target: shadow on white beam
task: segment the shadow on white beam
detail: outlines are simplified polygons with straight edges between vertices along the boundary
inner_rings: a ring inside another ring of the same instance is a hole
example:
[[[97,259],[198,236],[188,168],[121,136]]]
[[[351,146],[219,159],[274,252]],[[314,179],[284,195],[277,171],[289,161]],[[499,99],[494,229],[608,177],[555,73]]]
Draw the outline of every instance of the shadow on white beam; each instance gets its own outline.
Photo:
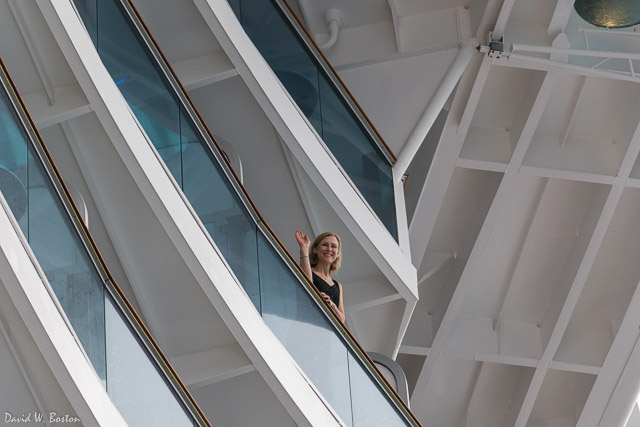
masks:
[[[24,95],[23,99],[38,128],[43,129],[64,122],[91,112],[92,109],[83,92],[79,86],[74,85],[55,89],[55,92],[57,101],[52,105],[48,105],[46,93],[42,91]]]
[[[171,362],[185,383],[191,390],[204,387],[222,381],[253,371],[255,368],[251,362],[246,356],[238,344],[227,346],[184,355],[172,357]]]

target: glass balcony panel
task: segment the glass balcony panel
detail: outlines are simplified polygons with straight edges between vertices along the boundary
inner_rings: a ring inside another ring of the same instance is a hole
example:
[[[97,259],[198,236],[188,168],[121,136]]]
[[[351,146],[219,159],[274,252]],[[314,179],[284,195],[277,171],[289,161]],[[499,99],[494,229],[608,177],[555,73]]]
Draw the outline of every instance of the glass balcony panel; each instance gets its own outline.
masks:
[[[271,67],[289,93],[316,130],[322,137],[322,111],[319,104],[318,90],[318,83],[319,73],[313,58],[298,42],[292,29],[285,22],[283,17],[277,13],[271,4],[267,1],[238,0],[240,4],[241,20],[245,30],[260,52]]]
[[[117,0],[100,0],[99,11],[109,11],[99,17],[98,51],[105,60],[106,67],[164,161],[170,164],[169,169],[215,243],[264,319],[303,370],[343,420],[350,425],[364,425],[352,410],[353,402],[349,359],[354,357],[352,351],[283,259],[265,237],[212,153],[190,117],[174,103],[177,96],[139,36]],[[371,377],[362,371],[364,376],[357,377],[360,387],[367,390],[366,395],[378,395],[377,404],[391,406],[386,411],[394,414],[393,404]],[[296,73],[302,75],[313,72],[309,61],[299,61],[297,57],[286,66],[297,63]],[[360,159],[360,167],[365,175],[372,167]],[[354,150],[361,157],[367,157],[371,149]],[[332,118],[326,125],[330,132],[339,120]],[[315,73],[314,88],[318,89],[319,74]],[[134,76],[122,83],[123,76]],[[289,59],[285,55],[282,60],[284,65]],[[121,52],[129,48],[132,52]],[[110,37],[116,41],[106,41]],[[377,160],[369,162],[376,165]]]
[[[98,35],[98,51],[103,61],[123,95],[128,101],[132,110],[175,178],[181,186],[180,161],[181,148],[180,127],[180,109],[178,100],[162,75],[155,66],[148,50],[138,43],[126,44],[136,39],[135,30],[124,17],[121,8],[112,1],[99,1],[97,9],[99,22]]]
[[[167,387],[157,366],[146,355],[134,332],[125,320],[111,297],[107,296],[105,303],[105,312],[107,355],[107,380],[109,396],[129,426],[190,426],[194,425],[189,415],[182,410],[181,405],[176,399],[171,390]],[[138,396],[135,400],[130,396]],[[135,381],[130,380],[135,377]]]
[[[28,172],[28,214],[27,228],[23,230],[35,255],[47,278],[60,304],[100,378],[105,380],[104,286],[79,238],[48,177],[29,145]]]
[[[0,188],[22,230],[58,301],[96,372],[105,385],[110,397],[129,425],[193,425],[192,418],[140,340],[116,308],[50,179],[32,146],[18,116],[4,91],[0,92]]]
[[[368,372],[362,367],[361,363],[350,354],[349,357],[349,378],[351,386],[352,407],[354,423],[354,427],[367,427],[375,425],[388,427],[405,426],[406,423],[401,415],[388,402],[383,394],[371,386],[373,380]]]
[[[76,2],[76,7],[81,18],[94,44],[98,43],[97,42],[97,0],[80,0]]]
[[[391,165],[348,104],[310,51],[310,47],[304,42],[273,0],[235,0],[232,4],[232,8],[238,17],[245,31],[291,96],[316,130],[336,159],[393,237],[397,240],[397,228]]]
[[[396,239],[396,213],[394,199],[392,173],[388,163],[371,143],[359,122],[352,119],[350,111],[338,94],[336,89],[326,76],[321,75],[319,79],[320,97],[320,102],[322,106],[322,134],[325,142],[335,157],[340,161],[341,165],[381,220],[390,231]]]
[[[183,189],[184,193],[212,238],[256,307],[260,310],[259,284],[258,279],[256,235],[256,225],[250,217],[211,153],[202,140],[188,116],[182,115],[183,166],[182,171],[184,184]]]
[[[25,131],[17,126],[18,120],[3,93],[0,97],[0,140],[2,144],[0,154],[0,188],[14,216],[18,222],[22,230],[27,230],[27,211],[28,206],[26,186],[28,181],[27,174],[28,151],[25,143],[27,136]]]
[[[263,319],[332,407],[348,425],[352,425],[348,367],[347,359],[348,351],[342,340],[336,334],[333,327],[288,267],[282,263],[281,259],[263,235],[258,234],[258,246],[260,273],[260,285]]]

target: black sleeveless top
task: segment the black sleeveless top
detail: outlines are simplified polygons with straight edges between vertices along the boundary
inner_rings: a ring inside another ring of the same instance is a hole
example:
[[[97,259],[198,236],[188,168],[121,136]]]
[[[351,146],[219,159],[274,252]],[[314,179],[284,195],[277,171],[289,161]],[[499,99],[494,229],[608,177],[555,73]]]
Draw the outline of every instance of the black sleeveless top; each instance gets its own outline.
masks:
[[[340,299],[340,292],[337,280],[333,280],[333,286],[329,285],[327,282],[317,275],[318,274],[313,273],[313,283],[320,292],[327,294],[337,307],[339,307]]]

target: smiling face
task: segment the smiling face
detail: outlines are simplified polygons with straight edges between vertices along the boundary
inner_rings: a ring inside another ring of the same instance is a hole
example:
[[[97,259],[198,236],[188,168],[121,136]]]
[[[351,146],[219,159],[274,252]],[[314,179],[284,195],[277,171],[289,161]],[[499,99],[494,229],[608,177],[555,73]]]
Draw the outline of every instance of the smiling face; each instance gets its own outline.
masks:
[[[335,234],[330,232],[326,232],[317,237],[311,247],[310,256],[310,260],[312,267],[316,266],[318,263],[330,265],[330,274],[334,273],[340,267],[341,261],[341,242],[339,237]]]
[[[317,246],[313,250],[317,257],[319,262],[322,262],[328,264],[332,264],[338,257],[340,253],[340,243],[336,237],[332,235],[330,235],[321,240]]]

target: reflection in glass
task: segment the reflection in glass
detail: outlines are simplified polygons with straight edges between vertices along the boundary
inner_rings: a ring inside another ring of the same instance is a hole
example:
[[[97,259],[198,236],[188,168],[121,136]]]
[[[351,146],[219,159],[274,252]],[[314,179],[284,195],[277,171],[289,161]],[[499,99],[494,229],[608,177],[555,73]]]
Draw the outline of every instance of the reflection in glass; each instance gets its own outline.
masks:
[[[192,419],[143,345],[116,308],[45,170],[32,146],[6,93],[2,90],[0,97],[0,189],[29,244],[71,326],[97,374],[104,383],[113,402],[129,425],[139,426],[158,425],[160,420],[170,420],[170,426],[193,426]]]
[[[234,273],[265,321],[338,414],[349,425],[359,425],[353,406],[349,359],[351,351],[320,308],[259,228],[188,114],[183,107],[117,0],[99,0],[97,47],[107,69],[150,139]],[[296,82],[295,96],[303,102],[304,109],[321,131],[330,134],[344,119],[341,114],[329,115],[328,120],[322,121],[320,106],[323,98],[310,96],[310,88],[319,94],[321,85],[311,59],[283,58],[281,77]],[[395,414],[392,401],[370,376],[365,376],[359,384],[370,394],[378,395],[377,404],[386,406],[389,413]],[[362,152],[351,146],[344,151],[351,150],[362,158],[356,166],[363,176],[370,174],[378,159],[361,156]],[[292,71],[288,59],[301,65]],[[355,141],[360,135],[354,127],[351,136]],[[395,424],[403,422],[401,416],[396,413]],[[238,11],[244,6],[238,2],[233,4]],[[367,179],[380,177],[377,172]],[[353,125],[347,122],[345,129]]]
[[[324,141],[341,166],[393,237],[397,240],[397,228],[391,165],[323,69],[312,54],[310,49],[300,37],[276,4],[271,0],[234,0],[231,5],[246,32],[298,106]]]

